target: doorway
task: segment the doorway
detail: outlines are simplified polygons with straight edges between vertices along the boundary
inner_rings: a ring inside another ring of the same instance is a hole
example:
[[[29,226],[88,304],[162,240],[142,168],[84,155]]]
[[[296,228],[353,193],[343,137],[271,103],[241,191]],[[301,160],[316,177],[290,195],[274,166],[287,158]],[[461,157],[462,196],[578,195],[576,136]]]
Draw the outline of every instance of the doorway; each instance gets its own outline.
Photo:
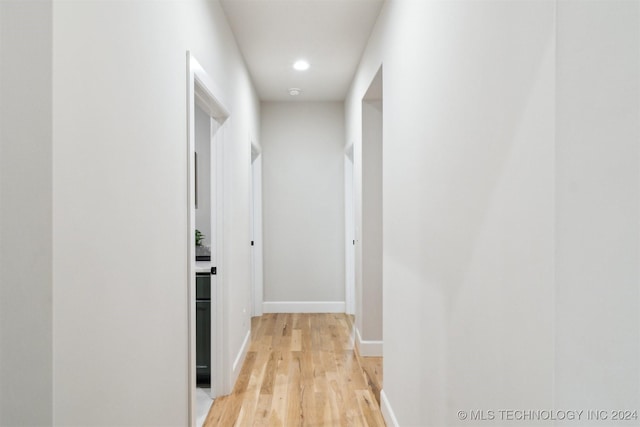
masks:
[[[345,310],[346,314],[355,315],[356,311],[355,302],[355,248],[356,242],[355,221],[354,180],[354,146],[351,142],[345,150],[344,166],[345,182]]]
[[[262,306],[263,302],[263,273],[262,212],[262,158],[260,146],[253,140],[251,143],[251,175],[250,179],[251,185],[250,215],[251,243],[252,281],[252,308],[251,313],[252,317],[261,316],[263,312]]]
[[[361,102],[362,110],[362,138],[359,151],[355,152],[356,168],[356,237],[356,345],[361,356],[381,357],[383,348],[383,325],[382,274],[383,270],[382,195],[383,105],[383,88],[382,67],[379,68]]]
[[[224,369],[225,361],[224,306],[224,271],[217,267],[222,266],[225,253],[223,212],[224,190],[224,156],[225,126],[229,117],[228,111],[220,101],[219,90],[195,58],[187,52],[187,115],[188,201],[187,218],[188,248],[187,252],[188,314],[188,379],[189,425],[194,426],[203,421],[202,412],[208,410],[212,400],[225,391],[223,387],[229,375]],[[206,383],[204,388],[197,390],[198,378]],[[208,352],[207,358],[202,354]]]
[[[367,381],[379,404],[382,387],[383,357],[383,74],[380,66],[362,100],[362,137],[359,156],[359,186],[358,211],[356,223],[357,246],[356,253],[356,285],[357,293],[356,314],[356,345]]]

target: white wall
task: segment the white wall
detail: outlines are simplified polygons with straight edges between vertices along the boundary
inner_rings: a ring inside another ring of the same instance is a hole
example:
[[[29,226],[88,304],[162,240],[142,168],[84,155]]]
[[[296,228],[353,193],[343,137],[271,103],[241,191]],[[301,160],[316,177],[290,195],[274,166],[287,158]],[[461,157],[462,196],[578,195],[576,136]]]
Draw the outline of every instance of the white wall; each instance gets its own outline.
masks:
[[[259,106],[252,84],[218,2],[125,2],[99,1],[91,2],[55,2],[53,13],[53,227],[54,231],[53,322],[54,417],[56,425],[187,425],[187,394],[187,249],[186,50],[190,50],[221,90],[221,100],[231,113],[226,133],[225,180],[231,191],[226,195],[224,237],[231,250],[221,266],[227,277],[227,300],[222,302],[227,310],[225,368],[230,370],[249,328],[250,274],[249,217],[249,132],[257,135]]]
[[[344,302],[345,293],[344,256],[344,150],[344,111],[342,103],[263,102],[261,107],[262,117],[263,180],[264,290],[265,302]]]
[[[447,2],[387,1],[355,77],[346,105],[346,139],[361,144],[361,100],[380,63],[384,63],[383,279],[385,336],[383,403],[389,421],[393,412],[400,425],[475,425],[458,419],[457,410],[514,408],[547,409],[637,407],[640,397],[638,338],[638,141],[639,15],[637,2],[558,2],[545,2],[458,1]],[[503,425],[500,419],[482,425]]]
[[[52,6],[50,1],[29,2],[19,1],[0,1],[0,426],[51,425],[52,419],[52,239],[51,198],[52,152],[51,139],[52,119],[51,81],[52,77],[51,58]]]
[[[211,226],[211,152],[211,117],[198,106],[196,106],[194,119],[195,151],[197,155],[197,205],[195,213],[196,223],[196,228],[205,236],[202,243],[203,246],[211,247],[212,243]]]
[[[555,277],[556,281],[555,393],[558,407],[581,406],[589,408],[636,408],[640,405],[639,238],[640,72],[640,3],[624,1],[600,2],[575,2],[563,1],[558,3],[557,74],[557,135],[555,151],[556,249]],[[616,425],[608,420],[595,425]]]

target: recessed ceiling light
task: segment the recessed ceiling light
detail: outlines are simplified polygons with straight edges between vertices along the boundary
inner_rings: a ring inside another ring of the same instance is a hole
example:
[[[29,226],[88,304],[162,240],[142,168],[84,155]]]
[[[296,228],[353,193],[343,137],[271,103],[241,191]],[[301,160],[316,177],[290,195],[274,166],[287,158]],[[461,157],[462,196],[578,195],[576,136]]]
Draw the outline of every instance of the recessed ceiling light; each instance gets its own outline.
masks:
[[[291,96],[296,96],[300,95],[301,91],[301,89],[299,88],[291,88],[287,90]]]
[[[293,67],[295,70],[302,71],[309,69],[310,65],[306,60],[297,60],[293,65]]]

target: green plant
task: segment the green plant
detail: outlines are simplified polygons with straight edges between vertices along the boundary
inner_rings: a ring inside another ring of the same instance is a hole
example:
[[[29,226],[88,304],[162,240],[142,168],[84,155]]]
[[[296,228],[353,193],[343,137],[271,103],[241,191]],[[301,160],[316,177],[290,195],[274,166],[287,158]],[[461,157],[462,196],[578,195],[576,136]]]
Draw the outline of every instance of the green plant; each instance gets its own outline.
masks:
[[[205,235],[201,233],[197,228],[195,231],[195,242],[196,246],[201,246],[203,241],[205,237]]]

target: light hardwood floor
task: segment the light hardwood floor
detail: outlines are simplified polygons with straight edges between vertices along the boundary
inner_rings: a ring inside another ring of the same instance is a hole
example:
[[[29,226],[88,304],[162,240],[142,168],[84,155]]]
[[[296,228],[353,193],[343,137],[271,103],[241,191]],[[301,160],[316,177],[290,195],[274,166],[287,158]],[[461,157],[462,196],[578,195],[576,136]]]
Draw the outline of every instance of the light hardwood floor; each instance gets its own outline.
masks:
[[[362,367],[365,377],[365,379],[370,389],[374,395],[379,405],[380,403],[380,392],[382,388],[382,379],[383,373],[382,369],[383,365],[383,357],[368,357],[360,357],[359,362]]]
[[[204,423],[204,427],[225,426],[385,426],[378,404],[371,390],[351,344],[351,318],[343,314],[267,314],[253,319],[251,344],[242,369],[231,394],[215,400]]]

